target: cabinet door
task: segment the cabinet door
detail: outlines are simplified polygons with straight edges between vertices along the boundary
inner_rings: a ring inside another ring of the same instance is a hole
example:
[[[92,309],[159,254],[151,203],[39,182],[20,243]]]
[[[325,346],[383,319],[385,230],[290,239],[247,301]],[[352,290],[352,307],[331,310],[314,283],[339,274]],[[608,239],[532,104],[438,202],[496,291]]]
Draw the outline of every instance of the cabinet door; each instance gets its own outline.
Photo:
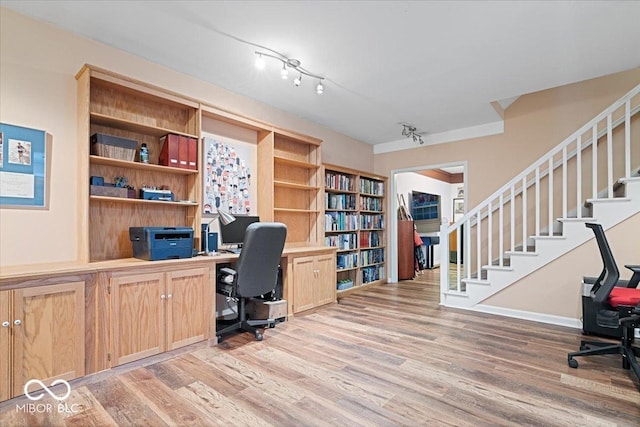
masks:
[[[293,262],[293,312],[295,313],[307,310],[314,307],[314,286],[316,282],[315,261],[315,256],[312,256],[295,258]]]
[[[84,375],[85,324],[84,313],[84,295],[85,283],[81,281],[53,285],[13,290],[13,388],[14,396],[23,394],[24,385],[31,379],[37,379],[48,385],[55,379],[70,380]]]
[[[209,293],[205,292],[208,276],[208,270],[204,268],[191,269],[167,273],[167,338],[168,350],[205,340],[207,336],[206,307],[214,303],[206,298]]]
[[[9,379],[10,373],[10,348],[11,328],[13,319],[10,315],[9,307],[10,291],[0,291],[0,402],[11,398]]]
[[[111,339],[113,351],[113,366],[118,365],[160,353],[165,350],[164,306],[166,302],[164,291],[164,273],[149,273],[115,278],[111,278],[112,298],[112,322]]]
[[[335,257],[331,254],[317,256],[315,267],[316,272],[315,291],[315,305],[318,306],[335,302],[336,298]]]

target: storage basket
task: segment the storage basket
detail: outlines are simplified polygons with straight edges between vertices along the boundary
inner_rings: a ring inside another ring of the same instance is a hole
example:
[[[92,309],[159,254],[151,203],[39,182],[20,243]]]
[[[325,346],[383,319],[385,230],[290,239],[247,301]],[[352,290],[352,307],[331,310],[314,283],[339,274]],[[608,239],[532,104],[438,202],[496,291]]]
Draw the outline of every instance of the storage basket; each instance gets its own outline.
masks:
[[[136,149],[138,144],[135,140],[104,134],[96,133],[91,136],[91,153],[94,155],[128,161],[134,161]]]

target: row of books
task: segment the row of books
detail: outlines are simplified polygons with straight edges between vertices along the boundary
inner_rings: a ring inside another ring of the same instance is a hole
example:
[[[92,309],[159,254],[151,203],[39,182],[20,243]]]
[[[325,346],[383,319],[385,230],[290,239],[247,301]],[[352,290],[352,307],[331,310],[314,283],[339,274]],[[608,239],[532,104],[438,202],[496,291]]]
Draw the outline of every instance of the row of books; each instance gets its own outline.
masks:
[[[325,242],[326,246],[335,247],[341,250],[357,249],[358,238],[356,233],[346,233],[342,234],[327,236],[325,238]]]
[[[358,216],[356,213],[338,212],[325,212],[325,231],[337,231],[358,230]]]
[[[354,183],[355,179],[353,176],[338,174],[331,172],[326,172],[325,177],[325,186],[330,189],[346,191],[354,191]]]
[[[384,262],[384,249],[372,249],[370,250],[363,250],[360,252],[361,256],[361,266],[365,266]]]
[[[196,138],[173,134],[168,134],[160,138],[160,143],[161,147],[158,164],[178,168],[197,170],[197,150],[198,142]]]
[[[383,215],[379,214],[360,214],[360,229],[380,229],[384,228],[384,219]]]
[[[362,279],[362,283],[364,284],[378,280],[379,280],[385,276],[385,270],[383,265],[378,266],[366,267],[361,270]]]
[[[355,195],[325,193],[325,209],[356,210],[356,199]]]
[[[340,269],[353,268],[357,267],[358,263],[358,252],[353,252],[355,253],[338,254],[336,259],[337,263],[337,269],[340,270]]]
[[[360,248],[375,247],[380,246],[380,232],[376,231],[371,231],[367,232],[360,232]]]
[[[384,182],[372,180],[361,178],[360,181],[360,192],[363,193],[372,194],[382,196],[384,195]]]
[[[382,212],[383,208],[383,200],[380,198],[374,198],[366,196],[360,196],[360,209],[363,210],[374,211],[378,211]]]

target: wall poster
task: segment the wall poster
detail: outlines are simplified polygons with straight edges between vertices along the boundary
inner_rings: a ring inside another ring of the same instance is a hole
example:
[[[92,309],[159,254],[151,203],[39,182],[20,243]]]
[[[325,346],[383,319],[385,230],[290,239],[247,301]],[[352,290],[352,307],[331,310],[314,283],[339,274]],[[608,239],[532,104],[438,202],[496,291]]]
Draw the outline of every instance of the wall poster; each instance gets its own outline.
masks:
[[[203,137],[203,215],[211,215],[220,210],[234,214],[250,215],[257,210],[255,203],[255,176],[257,156],[255,145],[239,141],[218,137]]]
[[[48,182],[47,140],[45,131],[7,124],[0,122],[0,208],[48,208],[48,193],[47,188]]]

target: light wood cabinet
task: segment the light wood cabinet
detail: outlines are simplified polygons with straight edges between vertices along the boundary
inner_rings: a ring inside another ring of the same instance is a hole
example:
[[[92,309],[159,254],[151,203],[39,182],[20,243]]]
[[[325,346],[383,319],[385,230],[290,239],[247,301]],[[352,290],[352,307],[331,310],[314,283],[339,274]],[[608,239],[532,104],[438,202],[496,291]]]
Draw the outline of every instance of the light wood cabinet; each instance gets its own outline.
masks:
[[[13,320],[13,316],[10,310],[11,291],[0,291],[0,401],[8,400],[11,396],[10,375],[11,373],[11,331]]]
[[[317,255],[296,257],[292,260],[293,286],[293,303],[292,312],[296,313],[308,310],[323,305],[335,302],[336,298],[335,279],[335,253]]]
[[[114,366],[129,362],[204,340],[207,336],[206,305],[215,303],[207,298],[206,285],[208,278],[208,268],[193,268],[178,271],[137,274],[111,278],[111,337]]]
[[[70,380],[84,375],[85,326],[84,319],[84,294],[85,282],[79,281],[5,291],[0,292],[0,341],[2,345],[0,367],[2,371],[0,382],[0,400],[24,394],[24,386],[29,380],[37,379],[48,385],[56,379]]]
[[[325,202],[324,206],[325,214],[324,229],[325,245],[337,248],[336,266],[337,282],[336,287],[352,286],[346,289],[336,291],[339,298],[360,287],[386,282],[386,259],[385,210],[386,178],[347,168],[331,165],[325,165]]]

